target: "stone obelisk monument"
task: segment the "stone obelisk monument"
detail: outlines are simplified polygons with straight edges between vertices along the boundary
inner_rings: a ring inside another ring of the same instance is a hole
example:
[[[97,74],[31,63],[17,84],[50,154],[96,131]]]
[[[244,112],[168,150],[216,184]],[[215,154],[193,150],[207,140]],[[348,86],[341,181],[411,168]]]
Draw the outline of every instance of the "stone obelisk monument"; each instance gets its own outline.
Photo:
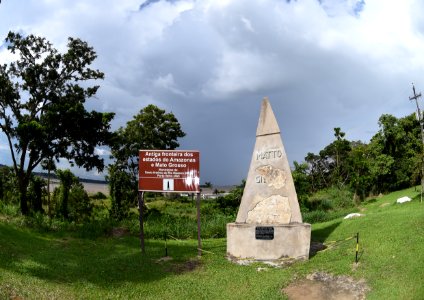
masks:
[[[268,99],[263,99],[256,135],[256,140],[249,171],[243,195],[235,223],[227,223],[227,255],[233,258],[261,260],[274,260],[290,258],[299,259],[309,259],[309,254],[311,231],[311,224],[302,223],[302,218],[291,172],[280,134],[280,130]]]

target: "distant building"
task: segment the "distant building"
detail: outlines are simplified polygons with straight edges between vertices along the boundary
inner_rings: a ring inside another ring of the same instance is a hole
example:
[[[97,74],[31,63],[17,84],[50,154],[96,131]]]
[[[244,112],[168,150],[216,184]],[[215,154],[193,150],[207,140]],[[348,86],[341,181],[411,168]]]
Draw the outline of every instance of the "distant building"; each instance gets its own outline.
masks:
[[[201,199],[206,200],[211,200],[216,199],[219,197],[223,197],[229,194],[236,186],[218,186],[214,187],[201,187]]]

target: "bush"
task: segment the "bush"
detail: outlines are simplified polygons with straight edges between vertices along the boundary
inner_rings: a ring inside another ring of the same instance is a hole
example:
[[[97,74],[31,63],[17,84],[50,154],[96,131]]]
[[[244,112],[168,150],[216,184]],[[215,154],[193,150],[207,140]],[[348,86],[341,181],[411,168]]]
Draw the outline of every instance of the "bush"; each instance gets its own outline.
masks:
[[[330,210],[354,207],[355,204],[353,194],[349,189],[345,188],[332,187],[325,189],[321,190],[310,196],[306,202],[305,201],[305,206],[310,210],[322,210],[326,211]]]
[[[70,190],[68,201],[69,220],[79,222],[84,222],[88,221],[88,220],[91,215],[93,210],[93,206],[87,193],[84,189],[83,185],[78,182],[73,185]]]
[[[328,213],[322,210],[316,210],[308,212],[307,212],[303,214],[303,220],[304,222],[313,224],[314,223],[318,223],[323,222],[328,220]]]
[[[91,199],[98,200],[102,200],[107,199],[107,196],[101,192],[99,191],[93,195],[90,196]]]
[[[122,169],[120,165],[110,165],[108,178],[110,191],[111,205],[110,216],[114,219],[118,221],[123,219],[127,217],[129,212],[129,208],[134,205],[137,201],[137,183],[133,176],[124,169]]]
[[[20,209],[18,205],[14,204],[7,203],[3,202],[0,201],[0,212],[3,214],[10,216],[18,216],[20,213]]]
[[[28,198],[30,199],[32,210],[35,212],[44,212],[44,211],[42,207],[44,195],[46,195],[46,185],[47,187],[46,179],[45,181],[42,177],[32,176],[30,181],[28,194]]]
[[[52,206],[55,207],[55,216],[62,217],[70,221],[74,221],[78,223],[88,221],[92,213],[93,209],[93,205],[90,200],[82,184],[78,182],[73,182],[68,191],[64,192],[65,187],[61,185],[53,190],[52,202]],[[66,210],[66,216],[62,214]],[[67,197],[66,201],[64,201],[64,197]]]
[[[9,167],[4,166],[0,167],[0,201],[3,201],[5,203],[15,203],[15,204],[19,203],[19,192],[17,186],[18,188],[16,177],[12,168],[10,167]]]
[[[314,223],[318,223],[330,221],[338,218],[343,217],[348,214],[353,212],[357,212],[357,209],[348,208],[346,209],[334,210],[330,211],[316,210],[302,213],[303,219],[304,222],[313,224]]]

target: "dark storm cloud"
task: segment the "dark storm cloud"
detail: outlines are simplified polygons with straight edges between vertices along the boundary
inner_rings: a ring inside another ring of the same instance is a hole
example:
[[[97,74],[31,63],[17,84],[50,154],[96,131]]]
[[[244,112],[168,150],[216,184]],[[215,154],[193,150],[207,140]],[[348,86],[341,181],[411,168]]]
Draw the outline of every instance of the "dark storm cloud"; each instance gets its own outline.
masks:
[[[424,65],[422,53],[424,47],[422,18],[417,12],[422,5],[419,1],[407,1],[401,5],[396,1],[316,0],[292,1],[266,0],[246,2],[241,0],[213,1],[112,1],[74,1],[72,5],[45,0],[41,1],[29,1],[25,7],[10,1],[0,7],[0,23],[3,37],[11,29],[43,35],[60,47],[64,47],[67,36],[77,36],[89,42],[99,54],[96,66],[107,74],[96,99],[88,105],[94,109],[116,112],[113,128],[122,126],[143,107],[151,103],[174,113],[180,121],[187,136],[181,140],[181,148],[201,150],[201,180],[219,184],[236,184],[246,177],[255,139],[255,134],[261,99],[268,95],[280,126],[289,161],[301,161],[308,152],[317,152],[333,140],[333,127],[341,127],[348,139],[367,141],[378,130],[377,119],[383,113],[391,113],[401,117],[415,110],[408,99],[413,80],[420,89]],[[0,49],[0,62],[11,60],[10,55]],[[42,15],[31,16],[32,9]]]

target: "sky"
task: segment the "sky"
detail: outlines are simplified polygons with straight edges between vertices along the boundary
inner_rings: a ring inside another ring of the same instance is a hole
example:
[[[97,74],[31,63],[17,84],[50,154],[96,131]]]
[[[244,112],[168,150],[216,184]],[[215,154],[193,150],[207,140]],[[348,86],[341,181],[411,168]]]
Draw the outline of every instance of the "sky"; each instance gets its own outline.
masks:
[[[124,1],[104,0],[3,0],[0,4],[0,63],[4,64],[13,59],[3,43],[8,32],[13,31],[46,37],[60,51],[66,50],[67,37],[77,37],[87,42],[99,55],[93,66],[106,73],[96,97],[87,102],[87,109],[117,113],[111,125],[113,130],[125,125],[145,106],[152,104],[175,114],[187,136],[180,140],[180,149],[199,150],[201,158],[200,167],[201,183],[210,182],[214,185],[236,185],[246,178],[254,145],[261,100],[268,96],[280,127],[289,162],[302,162],[308,152],[317,153],[334,140],[333,127],[341,127],[348,140],[360,140],[367,143],[378,130],[378,117],[387,113],[402,117],[414,112],[416,107],[409,99],[414,82],[417,92],[424,91],[424,2],[419,0],[250,0],[128,0]],[[0,133],[0,164],[12,164],[5,136]],[[102,178],[103,174],[72,169],[79,177]],[[97,152],[108,159],[108,149],[98,148]],[[65,160],[58,165],[63,168],[70,167]]]

